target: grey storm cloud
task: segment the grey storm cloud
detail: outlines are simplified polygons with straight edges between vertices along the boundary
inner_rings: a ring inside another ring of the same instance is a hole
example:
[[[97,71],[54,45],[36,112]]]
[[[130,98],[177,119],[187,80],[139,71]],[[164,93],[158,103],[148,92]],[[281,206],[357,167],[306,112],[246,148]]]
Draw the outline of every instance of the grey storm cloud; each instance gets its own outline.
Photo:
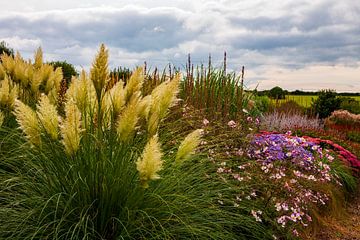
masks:
[[[115,66],[121,64],[133,65],[140,64],[146,59],[165,64],[169,62],[184,64],[188,53],[192,54],[193,59],[205,62],[209,53],[221,61],[223,51],[227,51],[229,57],[228,66],[234,68],[244,65],[259,69],[268,66],[278,66],[296,70],[314,64],[357,66],[360,62],[360,1],[345,0],[341,1],[331,0],[303,0],[287,2],[276,0],[272,1],[252,0],[237,1],[233,0],[209,1],[173,1],[167,8],[165,1],[159,1],[155,7],[146,1],[128,1],[128,5],[111,5],[111,1],[105,1],[109,5],[97,7],[89,2],[89,6],[80,6],[54,10],[47,8],[36,11],[36,4],[28,11],[14,11],[15,7],[8,11],[0,11],[0,40],[4,39],[21,51],[32,51],[40,44],[49,56],[58,60],[65,59],[79,66],[89,65],[99,43],[105,43],[111,51],[113,59],[111,63]],[[65,0],[68,7],[71,1]],[[262,76],[253,76],[255,80]],[[27,4],[36,3],[30,0]]]
[[[160,50],[164,48],[170,48],[175,46],[180,42],[195,38],[193,37],[198,33],[184,29],[182,20],[176,17],[173,11],[163,11],[165,10],[143,12],[132,8],[126,8],[122,9],[83,9],[63,11],[57,11],[34,14],[12,14],[8,16],[0,17],[0,26],[7,26],[0,30],[1,36],[12,35],[29,38],[41,38],[44,45],[57,47],[68,44],[78,44],[92,47],[97,45],[101,42],[105,42],[114,47],[120,47],[137,52],[152,50]]]
[[[353,16],[360,16],[360,9],[351,5],[347,16],[338,14],[336,1],[329,0],[306,8],[296,14],[288,13],[281,16],[261,16],[245,17],[214,8],[214,6],[209,7],[201,16],[201,11],[194,12],[177,8],[165,8],[161,7],[149,9],[134,6],[119,8],[87,8],[67,10],[3,14],[0,18],[0,37],[4,38],[14,36],[21,38],[40,39],[45,48],[53,50],[76,46],[94,48],[102,41],[110,47],[126,49],[125,51],[139,53],[149,51],[158,52],[164,49],[176,49],[182,44],[196,41],[206,45],[213,45],[222,46],[225,50],[232,51],[247,50],[260,52],[267,56],[278,54],[285,59],[289,56],[297,55],[299,61],[312,62],[335,62],[339,59],[360,59],[354,50],[358,50],[360,43],[359,20]]]

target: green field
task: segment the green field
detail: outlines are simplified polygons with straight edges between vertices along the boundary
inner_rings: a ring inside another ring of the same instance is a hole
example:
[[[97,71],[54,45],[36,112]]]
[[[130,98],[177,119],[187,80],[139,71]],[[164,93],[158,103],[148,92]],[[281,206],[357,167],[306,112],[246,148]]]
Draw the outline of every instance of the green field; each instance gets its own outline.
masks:
[[[315,100],[319,96],[313,95],[308,95],[310,96],[302,95],[287,95],[286,94],[285,99],[279,100],[273,100],[271,101],[275,104],[280,104],[291,100],[294,101],[300,105],[304,107],[310,107],[313,99]],[[349,96],[351,97],[360,102],[360,96]]]

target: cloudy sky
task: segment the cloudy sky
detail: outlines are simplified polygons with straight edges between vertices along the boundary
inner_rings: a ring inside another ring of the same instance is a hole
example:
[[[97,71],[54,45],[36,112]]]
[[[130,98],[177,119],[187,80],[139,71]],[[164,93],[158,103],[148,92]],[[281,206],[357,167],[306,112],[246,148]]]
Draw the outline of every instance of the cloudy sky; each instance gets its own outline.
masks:
[[[100,43],[105,43],[110,50],[110,67],[124,66],[133,67],[147,61],[149,65],[162,67],[169,63],[182,67],[185,63],[189,52],[195,64],[206,63],[210,52],[214,65],[221,65],[223,52],[227,52],[227,62],[230,69],[239,72],[243,64],[246,69],[246,83],[250,88],[258,85],[258,89],[267,89],[277,85],[290,90],[300,89],[311,90],[330,88],[340,91],[360,92],[360,0],[220,0],[216,1],[196,0],[169,0],[165,1],[137,0],[63,0],[59,1],[47,0],[12,0],[0,5],[0,40],[4,40],[13,48],[19,51],[26,58],[30,58],[38,46],[42,46],[46,60],[65,60],[73,64],[79,69],[89,67]]]

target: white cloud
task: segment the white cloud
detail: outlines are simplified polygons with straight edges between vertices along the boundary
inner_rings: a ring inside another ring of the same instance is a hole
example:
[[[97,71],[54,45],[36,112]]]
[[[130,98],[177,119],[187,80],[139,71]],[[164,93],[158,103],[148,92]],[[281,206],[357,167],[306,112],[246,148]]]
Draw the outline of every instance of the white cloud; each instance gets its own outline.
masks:
[[[221,63],[223,51],[228,53],[228,66],[236,71],[244,64],[249,71],[248,80],[254,82],[261,80],[265,87],[275,83],[270,76],[276,76],[276,68],[286,73],[280,76],[299,76],[308,79],[320,79],[318,86],[332,84],[335,89],[337,83],[324,81],[330,77],[327,67],[340,66],[338,71],[344,71],[345,82],[356,87],[356,79],[350,75],[356,73],[350,69],[358,69],[360,46],[360,2],[348,0],[339,1],[333,0],[266,1],[262,0],[228,0],[210,1],[202,0],[196,1],[184,0],[165,1],[125,0],[121,1],[101,0],[76,1],[63,0],[61,6],[53,7],[53,1],[18,0],[10,2],[0,10],[0,38],[8,42],[10,46],[21,51],[25,55],[31,55],[40,44],[49,60],[66,60],[78,66],[88,67],[100,43],[105,43],[110,49],[112,59],[110,63],[113,68],[119,65],[132,66],[142,64],[145,60],[153,65],[165,66],[169,61],[180,66],[185,64],[187,55],[191,52],[194,63],[207,62],[208,53],[212,53],[213,63]],[[325,66],[315,70],[309,66]],[[295,87],[289,79],[288,87]],[[293,81],[300,87],[302,82]],[[308,70],[310,75],[301,73]],[[320,78],[321,74],[328,78]]]

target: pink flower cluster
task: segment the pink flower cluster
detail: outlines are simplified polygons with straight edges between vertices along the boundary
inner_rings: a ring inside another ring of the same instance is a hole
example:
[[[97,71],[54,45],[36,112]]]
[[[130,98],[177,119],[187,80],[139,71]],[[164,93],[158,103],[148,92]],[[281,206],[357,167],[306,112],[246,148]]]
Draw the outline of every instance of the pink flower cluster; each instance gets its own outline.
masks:
[[[349,165],[354,168],[359,169],[360,169],[360,158],[359,160],[356,156],[346,149],[330,140],[325,140],[318,138],[314,138],[306,136],[303,137],[308,140],[317,144],[325,144],[333,149],[334,149],[334,151],[338,153],[338,157],[340,158]]]

